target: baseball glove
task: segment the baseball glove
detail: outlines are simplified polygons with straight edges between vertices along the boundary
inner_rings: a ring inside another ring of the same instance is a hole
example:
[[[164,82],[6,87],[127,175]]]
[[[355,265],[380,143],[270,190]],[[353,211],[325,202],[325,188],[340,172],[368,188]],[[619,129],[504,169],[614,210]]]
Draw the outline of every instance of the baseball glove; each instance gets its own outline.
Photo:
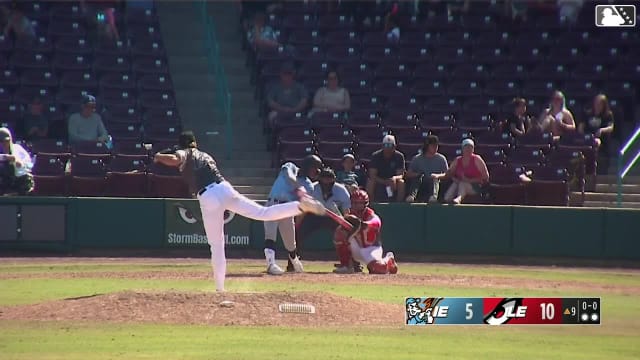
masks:
[[[348,239],[357,234],[358,234],[362,227],[362,220],[356,216],[354,215],[346,215],[344,219],[352,225],[352,229],[348,232],[347,237]]]

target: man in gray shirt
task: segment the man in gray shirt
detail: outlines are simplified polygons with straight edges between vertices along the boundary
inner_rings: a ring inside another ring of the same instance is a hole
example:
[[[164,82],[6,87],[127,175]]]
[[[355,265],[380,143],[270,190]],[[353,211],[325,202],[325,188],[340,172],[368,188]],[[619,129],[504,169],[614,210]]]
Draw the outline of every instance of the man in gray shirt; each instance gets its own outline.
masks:
[[[281,69],[280,76],[280,81],[273,85],[269,90],[267,94],[267,102],[270,110],[269,117],[269,121],[273,128],[275,118],[279,115],[295,114],[302,111],[307,107],[308,97],[308,93],[304,86],[295,80],[295,69],[292,63],[284,63]]]
[[[446,157],[438,152],[438,137],[434,135],[430,135],[425,139],[422,151],[415,156],[411,162],[407,173],[406,178],[411,180],[411,186],[409,194],[406,198],[406,202],[414,202],[418,200],[428,199],[428,202],[432,203],[437,201],[439,189],[439,181],[433,179],[431,175],[445,173],[448,169],[448,165]]]
[[[68,120],[68,131],[69,143],[73,144],[84,141],[95,141],[106,142],[108,139],[108,134],[102,121],[101,116],[95,113],[96,109],[96,100],[94,96],[88,95],[83,96],[81,111],[79,113],[75,113],[70,116]]]

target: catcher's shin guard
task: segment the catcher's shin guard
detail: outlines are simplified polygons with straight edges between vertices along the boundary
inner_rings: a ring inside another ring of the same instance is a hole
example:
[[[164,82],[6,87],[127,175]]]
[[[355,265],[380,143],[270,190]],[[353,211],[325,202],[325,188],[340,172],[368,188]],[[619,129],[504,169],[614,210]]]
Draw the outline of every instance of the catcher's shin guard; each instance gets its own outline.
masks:
[[[344,244],[336,244],[335,249],[336,247],[336,252],[341,266],[350,266],[350,263],[352,256],[349,246],[350,245]]]
[[[351,259],[352,255],[349,247],[348,238],[348,232],[344,229],[339,227],[335,230],[333,239],[340,266],[349,266]]]
[[[386,274],[388,273],[388,269],[387,264],[384,263],[380,261],[375,260],[370,262],[367,266],[368,269],[370,274]]]

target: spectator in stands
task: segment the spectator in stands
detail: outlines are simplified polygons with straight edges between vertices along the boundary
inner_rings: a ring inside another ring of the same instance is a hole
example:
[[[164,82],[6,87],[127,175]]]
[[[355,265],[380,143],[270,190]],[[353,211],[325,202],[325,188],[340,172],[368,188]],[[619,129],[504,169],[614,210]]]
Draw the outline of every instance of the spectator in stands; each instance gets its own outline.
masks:
[[[489,173],[485,162],[480,156],[474,153],[474,140],[466,138],[462,142],[462,155],[457,157],[452,163],[447,172],[443,174],[433,174],[432,179],[441,180],[449,178],[453,180],[444,197],[445,201],[460,205],[466,196],[480,194],[482,185],[489,181]]]
[[[28,106],[28,113],[24,115],[23,122],[25,138],[28,140],[43,138],[47,138],[48,128],[48,120],[43,113],[44,106],[40,98],[36,95]]]
[[[307,91],[303,85],[295,80],[295,69],[292,63],[286,62],[282,67],[280,73],[280,81],[273,85],[269,90],[267,94],[267,102],[270,109],[269,118],[271,124],[273,127],[273,120],[280,114],[294,114],[302,111],[307,107],[308,97]]]
[[[274,30],[269,26],[265,25],[266,17],[264,13],[257,13],[254,17],[253,26],[248,30],[247,35],[247,39],[253,48],[255,50],[272,48],[276,48],[280,45]]]
[[[466,14],[469,10],[471,5],[471,1],[469,0],[450,0],[452,1],[448,1],[448,11],[449,15],[457,15]]]
[[[550,131],[556,139],[566,133],[575,131],[576,129],[575,121],[572,113],[566,106],[566,100],[564,94],[559,91],[555,91],[551,97],[550,106],[542,112],[537,124],[538,128],[544,131]]]
[[[512,114],[509,115],[506,120],[507,131],[504,131],[511,134],[511,136],[516,137],[524,135],[527,132],[531,125],[530,120],[526,113],[527,109],[526,104],[527,106],[526,99],[517,97],[512,100],[513,110]]]
[[[448,168],[448,163],[446,157],[438,152],[439,140],[437,136],[433,135],[429,135],[424,141],[423,149],[412,159],[405,177],[411,181],[411,186],[408,195],[405,200],[410,203],[418,201],[423,202],[426,198],[429,203],[437,202],[439,191],[439,181],[431,176],[435,174],[443,174],[447,172]]]
[[[327,75],[327,85],[319,88],[316,92],[313,99],[313,112],[341,112],[348,111],[351,105],[349,93],[347,89],[339,85],[339,77],[337,71],[330,71]]]
[[[581,122],[578,127],[578,131],[581,133],[592,134],[595,136],[596,145],[608,155],[608,141],[614,130],[614,119],[612,111],[611,111],[608,99],[605,94],[599,94],[594,97],[591,109],[589,109],[585,115],[585,120]]]
[[[376,190],[381,186],[385,188],[388,199],[396,195],[396,200],[400,202],[405,199],[405,184],[404,180],[405,166],[405,157],[403,153],[396,150],[396,141],[393,135],[387,135],[383,138],[382,149],[374,152],[368,169],[369,178],[366,187],[370,197],[375,200]]]
[[[36,38],[36,33],[34,28],[31,22],[24,14],[20,9],[16,8],[9,12],[7,18],[7,22],[4,28],[3,35],[8,36],[13,35],[16,40],[32,40]],[[7,10],[8,11],[5,6],[5,14]]]
[[[529,3],[528,5],[529,0],[507,0],[504,2],[505,10],[505,15],[513,21],[516,22],[526,22],[528,17]]]
[[[575,24],[577,22],[578,16],[585,0],[558,0],[557,3],[559,10],[559,18],[561,22],[567,22],[571,24]]]
[[[96,113],[96,100],[94,96],[86,95],[83,98],[81,110],[79,113],[75,113],[70,116],[68,120],[68,131],[69,143],[75,143],[85,141],[96,141],[107,142],[109,137],[100,115]]]
[[[339,183],[344,185],[349,191],[351,193],[356,190],[360,187],[360,178],[358,174],[354,171],[355,165],[355,159],[354,155],[350,154],[345,154],[342,159],[343,170],[337,171],[336,176],[336,181]]]
[[[9,129],[2,127],[0,131],[0,195],[26,195],[32,192],[34,186],[33,177],[31,174],[33,163],[29,154],[21,145],[13,143],[12,135]]]
[[[81,0],[80,3],[81,9],[88,23],[93,29],[95,31],[98,38],[110,41],[118,41],[120,38],[116,23],[116,9],[107,2],[103,4],[99,2],[88,4],[85,0]]]
[[[397,44],[400,39],[401,32],[398,15],[398,5],[394,4],[392,9],[390,13],[386,15],[385,20],[385,26],[384,30],[386,34],[388,41],[393,44]]]

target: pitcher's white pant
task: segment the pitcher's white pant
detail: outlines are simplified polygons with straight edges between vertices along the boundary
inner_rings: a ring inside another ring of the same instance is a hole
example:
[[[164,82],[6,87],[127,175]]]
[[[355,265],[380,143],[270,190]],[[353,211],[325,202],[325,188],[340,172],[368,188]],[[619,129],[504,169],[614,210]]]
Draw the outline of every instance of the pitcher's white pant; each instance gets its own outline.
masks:
[[[275,221],[268,221],[264,222],[265,239],[275,241],[277,238],[277,232],[279,229],[285,248],[290,252],[296,250],[295,229],[294,217],[289,217],[291,218],[286,218]],[[270,207],[276,204],[271,200],[267,202],[266,206]]]
[[[202,195],[198,195],[205,231],[210,247],[216,290],[223,291],[226,272],[225,241],[224,230],[224,211],[228,210],[251,219],[262,221],[273,221],[285,218],[293,217],[302,213],[297,201],[266,207],[260,205],[237,192],[227,181],[216,184],[210,184]]]
[[[349,241],[349,244],[352,256],[355,260],[365,265],[365,266],[374,261],[378,261],[383,262],[383,250],[382,246],[378,246],[360,247],[354,238]]]

